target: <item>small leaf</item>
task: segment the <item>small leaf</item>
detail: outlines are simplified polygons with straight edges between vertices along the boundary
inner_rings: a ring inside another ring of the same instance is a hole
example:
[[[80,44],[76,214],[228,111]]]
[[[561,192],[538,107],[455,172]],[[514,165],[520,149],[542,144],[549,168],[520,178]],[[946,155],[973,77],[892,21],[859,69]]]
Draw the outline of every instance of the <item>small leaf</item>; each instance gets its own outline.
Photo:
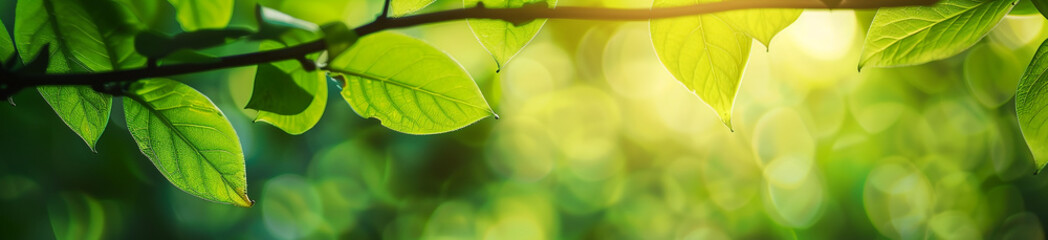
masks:
[[[345,78],[342,96],[361,117],[379,119],[384,126],[397,131],[413,134],[434,134],[456,130],[489,116],[495,116],[471,76],[456,62],[446,54],[419,40],[396,33],[384,32],[370,35],[361,39],[360,43],[332,61],[330,70],[339,74],[336,78]]]
[[[253,202],[248,198],[244,157],[238,136],[225,116],[208,98],[187,85],[167,79],[143,79],[131,85],[128,95],[124,100],[124,109],[128,129],[142,152],[170,182],[178,188],[190,194],[204,199],[246,207],[252,206]]]
[[[15,52],[15,48],[11,39],[8,31],[2,21],[0,19],[0,66],[7,66],[7,64],[11,64],[10,60],[14,56]]]
[[[177,18],[184,31],[195,31],[203,29],[221,29],[226,27],[229,23],[232,17],[234,9],[234,0],[168,0],[175,8],[177,12]]]
[[[313,23],[293,17],[277,10],[265,7],[259,6],[257,10],[258,11],[260,30],[254,37],[256,39],[264,39],[275,40],[289,46],[292,46],[321,38],[319,26]]]
[[[359,37],[353,29],[351,29],[342,22],[333,22],[322,25],[321,28],[324,33],[324,39],[326,43],[329,55],[329,57],[333,59],[338,57],[345,51],[356,43]]]
[[[969,88],[977,100],[985,106],[993,108],[999,107],[1011,100],[1015,93],[1016,86],[1024,70],[1023,62],[1016,53],[1004,46],[993,42],[989,42],[985,44],[978,45],[971,50],[963,63],[964,77]]]
[[[756,10],[747,10],[726,12],[722,14],[727,22],[740,31],[757,40],[770,49],[770,43],[773,37],[797,20],[803,11],[799,9],[758,9]],[[771,1],[782,1],[780,0],[768,0]]]
[[[921,64],[953,56],[971,47],[986,35],[1012,8],[1016,0],[944,0],[933,6],[918,6],[880,9],[875,16],[865,42],[859,69],[870,66],[875,67],[884,67],[914,65]]]
[[[424,8],[437,0],[391,0],[390,13],[393,17],[398,17],[413,13]]]
[[[16,18],[14,36],[17,50],[23,61],[33,59],[46,50],[50,60],[47,66],[47,73],[59,73],[105,71],[113,70],[115,65],[120,65],[121,61],[111,58],[108,54],[114,49],[102,34],[90,15],[82,7],[80,0],[20,0],[16,6]],[[108,123],[112,100],[110,96],[96,92],[86,86],[45,86],[37,88],[45,100],[55,111],[63,121],[68,126],[87,143],[92,150]]]
[[[277,67],[274,64],[267,63],[258,65],[252,96],[250,100],[247,104],[246,108],[275,113],[283,115],[293,115],[303,112],[310,104],[313,98],[311,94],[298,85],[289,72]]]
[[[518,22],[509,22],[500,20],[484,19],[468,19],[467,21],[475,35],[482,44],[494,58],[500,69],[514,56],[535,37],[547,20],[543,19],[532,20],[528,19]],[[465,7],[473,7],[482,1],[485,8],[510,8],[533,7],[543,6],[553,8],[556,4],[558,0],[464,0]]]
[[[651,21],[651,37],[659,59],[675,77],[711,107],[729,129],[734,129],[731,121],[733,105],[748,58],[752,40],[746,34],[727,23],[723,15],[717,14],[700,15]],[[694,4],[695,0],[656,0],[653,7],[667,7]]]
[[[255,122],[265,122],[283,130],[288,133],[294,135],[302,134],[312,128],[319,121],[323,114],[326,107],[328,94],[327,89],[327,82],[322,72],[318,71],[306,71],[299,62],[291,60],[272,63],[270,66],[281,72],[278,76],[287,77],[282,81],[289,81],[296,88],[304,91],[313,100],[307,103],[308,107],[296,114],[282,114],[274,112],[260,111],[256,117]],[[281,48],[286,46],[270,41],[266,41],[261,44],[261,50],[265,50]],[[263,70],[259,69],[259,74],[256,74],[256,90],[259,78],[273,78],[273,76],[265,77],[261,76]]]

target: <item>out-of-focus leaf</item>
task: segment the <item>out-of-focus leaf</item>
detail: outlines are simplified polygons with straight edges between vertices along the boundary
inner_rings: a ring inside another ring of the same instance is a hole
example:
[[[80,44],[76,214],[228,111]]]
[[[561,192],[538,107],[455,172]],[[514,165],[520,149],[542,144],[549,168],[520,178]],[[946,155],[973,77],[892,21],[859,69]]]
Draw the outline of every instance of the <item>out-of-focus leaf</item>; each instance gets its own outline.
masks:
[[[877,12],[867,36],[859,65],[860,70],[865,67],[884,67],[914,65],[942,59],[953,56],[971,47],[991,31],[1011,9],[1016,0],[995,0],[991,1],[975,0],[944,0],[933,6],[917,6],[881,9]]]
[[[252,32],[258,32],[261,26],[260,25],[257,8],[260,6],[257,0],[235,0],[233,14],[227,28],[243,29]]]
[[[1041,171],[1048,162],[1048,127],[1048,95],[1048,50],[1048,40],[1038,50],[1019,82],[1015,97],[1016,113],[1018,117],[1020,129],[1033,155],[1037,172]]]
[[[659,58],[676,79],[697,95],[715,111],[726,126],[733,129],[731,121],[734,102],[740,84],[742,73],[747,62],[752,40],[746,34],[727,23],[722,14],[705,15],[656,20],[651,21],[651,35],[654,46]],[[653,7],[667,7],[694,4],[695,0],[656,0]]]
[[[1012,10],[1009,14],[1014,15],[1027,15],[1038,14],[1038,10],[1033,3],[1035,0],[1020,0],[1019,1]],[[1036,0],[1037,1],[1044,1],[1042,0]]]
[[[760,42],[765,46],[770,48],[770,43],[774,36],[797,20],[801,14],[803,10],[797,9],[759,9],[753,10],[732,11],[723,13],[725,20],[735,28]],[[772,2],[777,0],[768,0]]]
[[[217,57],[203,53],[193,50],[186,49],[181,49],[170,54],[160,60],[158,64],[162,66],[163,65],[183,64],[188,63],[213,63],[221,61],[221,59]]]
[[[990,42],[986,44],[977,45],[970,51],[964,62],[964,77],[969,88],[977,100],[985,106],[994,108],[999,107],[1009,101],[1014,95],[1017,84],[1023,72],[1024,64],[1016,53],[1004,46]]]
[[[244,157],[238,136],[225,116],[208,98],[187,85],[167,79],[146,79],[133,83],[124,102],[124,110],[128,129],[140,148],[141,152],[149,158],[160,172],[174,185],[185,192],[204,199],[246,207],[253,205],[246,192],[247,188]]]
[[[514,56],[535,37],[547,20],[543,19],[528,20],[527,22],[519,22],[513,23],[500,20],[484,19],[468,19],[467,21],[475,35],[481,43],[494,58],[500,69]],[[557,0],[464,0],[465,7],[473,7],[482,2],[485,8],[509,8],[536,7],[551,8],[556,5]]]
[[[326,79],[324,75],[321,71],[308,71],[303,68],[300,62],[290,60],[272,63],[268,66],[281,73],[274,76],[261,76],[262,72],[261,65],[258,74],[256,74],[256,93],[259,86],[258,81],[263,78],[275,78],[280,77],[284,79],[273,79],[279,81],[288,82],[295,85],[284,88],[298,89],[302,91],[312,98],[311,102],[307,102],[304,110],[293,114],[282,114],[275,111],[260,111],[255,120],[257,122],[265,122],[283,130],[290,134],[296,135],[301,134],[309,130],[319,121],[323,114],[326,107],[328,93]],[[278,43],[266,41],[261,44],[261,49],[266,50],[286,47]]]
[[[196,50],[220,46],[228,43],[232,40],[252,34],[251,30],[231,28],[229,29],[209,29],[191,32],[186,32],[178,34],[174,36],[168,36],[161,33],[150,31],[144,31],[135,36],[134,45],[135,50],[146,57],[159,59],[167,56],[175,52],[186,49]]]
[[[257,9],[259,18],[258,21],[260,26],[260,30],[254,37],[257,39],[266,39],[278,41],[286,45],[291,46],[322,38],[319,33],[320,27],[313,23],[299,19],[293,17],[277,10],[260,6]]]
[[[1048,18],[1048,0],[1031,0],[1031,2],[1040,13],[1047,18]]]
[[[391,5],[389,10],[391,15],[395,17],[403,16],[417,11],[424,8],[437,0],[392,0]]]
[[[47,49],[50,60],[47,69],[48,73],[88,72],[93,71],[106,71],[114,69],[114,65],[120,65],[120,60],[109,56],[110,51],[119,48],[108,45],[92,18],[83,8],[79,0],[25,0],[17,2],[14,38],[19,54],[24,61],[38,55],[45,46],[51,46]],[[44,86],[37,88],[42,96],[68,126],[85,141],[92,150],[108,123],[112,100],[110,96],[93,91],[89,86]]]
[[[333,59],[336,58],[356,43],[359,37],[354,30],[351,29],[342,22],[333,22],[322,25],[321,28],[324,34],[324,39],[326,43],[328,51],[328,56]]]
[[[229,23],[232,17],[234,9],[234,0],[167,0],[176,8],[177,14],[177,18],[183,30],[190,32],[205,29],[221,29],[226,27]]]
[[[15,52],[15,48],[11,39],[10,35],[1,19],[0,22],[0,66],[5,66],[10,63],[9,60],[13,56]]]
[[[447,132],[459,129],[479,120],[494,115],[473,79],[461,66],[446,54],[419,40],[399,34],[391,33],[377,33],[365,37],[355,46],[342,55],[334,59],[329,68],[340,75],[335,77],[344,78],[342,96],[361,117],[379,119],[384,126],[397,131],[413,134],[431,134]]]
[[[252,97],[247,104],[246,108],[286,115],[292,115],[300,113],[306,109],[312,101],[313,96],[296,83],[291,73],[279,68],[273,64],[266,63],[259,65],[257,70]]]

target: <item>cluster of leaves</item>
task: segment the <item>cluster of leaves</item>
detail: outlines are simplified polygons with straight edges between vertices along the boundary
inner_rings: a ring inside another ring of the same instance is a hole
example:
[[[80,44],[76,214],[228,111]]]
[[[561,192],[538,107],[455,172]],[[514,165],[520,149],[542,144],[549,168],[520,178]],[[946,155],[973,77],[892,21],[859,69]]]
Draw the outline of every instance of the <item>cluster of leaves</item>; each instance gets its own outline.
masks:
[[[471,76],[454,59],[429,44],[402,34],[383,32],[361,36],[339,21],[319,26],[259,5],[255,0],[186,0],[150,1],[114,0],[20,0],[17,4],[13,43],[5,31],[0,37],[0,59],[5,59],[5,69],[19,73],[63,73],[100,72],[188,63],[215,63],[223,60],[201,52],[237,41],[260,41],[260,51],[286,48],[323,40],[328,49],[289,60],[258,64],[252,97],[246,107],[260,111],[254,121],[268,123],[290,134],[301,134],[315,126],[326,107],[328,79],[337,83],[346,102],[362,117],[379,119],[389,129],[412,134],[436,134],[455,130],[495,115]],[[108,122],[114,95],[123,96],[127,127],[141,150],[173,185],[191,194],[209,200],[243,206],[253,205],[247,195],[243,152],[234,130],[222,112],[204,95],[185,84],[168,79],[145,79],[97,86],[44,86],[37,89],[62,120],[93,149]],[[793,23],[803,11],[798,9],[759,9],[651,20],[651,37],[660,60],[679,81],[709,105],[730,129],[732,108],[754,39],[769,48],[775,35]],[[1020,0],[944,0],[938,4],[878,10],[868,34],[859,67],[888,67],[921,64],[954,56],[977,44]],[[1048,47],[1043,46],[1021,79],[1016,96],[1016,106],[1021,126],[1040,168],[1048,162],[1048,128],[1042,128],[1048,114],[1041,114],[1048,106],[1048,94],[1043,94],[1048,83]],[[499,65],[503,66],[543,28],[545,18],[519,22],[485,19],[469,19],[470,28]],[[464,0],[464,6],[492,8],[555,7],[557,0]],[[387,10],[391,16],[405,16],[423,8],[436,0],[393,0]],[[656,0],[653,7],[674,7],[718,0]],[[1032,6],[1048,14],[1048,1],[1034,0]],[[158,26],[177,26],[174,31],[158,31]]]

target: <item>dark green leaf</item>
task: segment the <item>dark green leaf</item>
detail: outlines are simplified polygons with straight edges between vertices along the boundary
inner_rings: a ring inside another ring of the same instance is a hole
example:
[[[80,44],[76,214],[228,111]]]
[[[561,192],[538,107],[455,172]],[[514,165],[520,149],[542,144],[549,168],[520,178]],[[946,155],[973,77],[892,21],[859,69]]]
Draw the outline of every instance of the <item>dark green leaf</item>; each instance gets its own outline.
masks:
[[[220,46],[228,43],[235,39],[252,34],[251,30],[230,28],[231,29],[211,29],[181,33],[174,36],[169,36],[153,31],[143,31],[136,36],[134,42],[134,47],[136,51],[147,57],[159,59],[178,51],[187,49],[192,50],[196,50]]]
[[[344,78],[343,97],[361,117],[379,119],[384,126],[397,131],[414,134],[434,134],[456,130],[484,118],[495,115],[487,103],[476,84],[467,72],[456,62],[443,52],[419,40],[396,33],[383,32],[366,36],[355,46],[331,62],[330,69]]]
[[[124,109],[128,129],[142,152],[171,183],[185,192],[204,199],[246,207],[252,206],[253,202],[248,198],[244,157],[239,139],[231,125],[222,112],[205,96],[188,86],[175,81],[164,79],[145,79],[132,84],[124,101]]]
[[[326,43],[328,51],[328,56],[332,59],[336,58],[342,54],[346,50],[355,44],[359,37],[354,30],[351,29],[342,22],[331,22],[333,23],[324,24],[321,28],[324,33],[324,39]]]
[[[1016,15],[1027,15],[1038,14],[1037,8],[1033,5],[1033,1],[1044,1],[1042,0],[1019,0],[1019,1],[1009,14]]]
[[[49,50],[50,61],[47,68],[47,73],[56,73],[106,71],[114,69],[121,61],[108,55],[117,48],[109,44],[89,14],[82,8],[80,0],[24,0],[17,2],[15,29],[14,35],[17,49],[22,59],[31,59],[41,53],[43,46],[50,46]],[[112,100],[110,96],[98,93],[85,86],[45,86],[37,89],[64,122],[88,144],[92,149],[108,123]]]
[[[288,78],[279,81],[291,81],[290,83],[295,85],[284,88],[304,90],[312,100],[304,110],[295,114],[281,114],[276,112],[260,111],[255,120],[257,122],[265,122],[281,129],[290,134],[296,135],[301,134],[309,130],[319,121],[323,114],[326,106],[328,96],[327,87],[327,81],[323,73],[319,71],[308,71],[304,69],[301,63],[297,61],[290,60],[273,63],[269,66],[280,72],[279,76]],[[287,46],[275,42],[268,41],[261,43],[261,49],[266,50],[282,48]],[[263,76],[261,65],[259,71],[256,75],[256,92],[259,86],[258,81],[262,78],[272,78],[276,76]]]
[[[290,72],[286,72],[272,64],[267,63],[259,65],[256,74],[252,96],[250,100],[247,104],[246,108],[270,112],[283,115],[293,115],[303,112],[311,103],[313,96],[297,84]]]
[[[6,66],[11,63],[12,58],[15,53],[15,48],[11,39],[10,35],[2,21],[0,21],[0,66]]]
[[[1031,2],[1040,13],[1047,18],[1048,18],[1048,0],[1031,0]]]

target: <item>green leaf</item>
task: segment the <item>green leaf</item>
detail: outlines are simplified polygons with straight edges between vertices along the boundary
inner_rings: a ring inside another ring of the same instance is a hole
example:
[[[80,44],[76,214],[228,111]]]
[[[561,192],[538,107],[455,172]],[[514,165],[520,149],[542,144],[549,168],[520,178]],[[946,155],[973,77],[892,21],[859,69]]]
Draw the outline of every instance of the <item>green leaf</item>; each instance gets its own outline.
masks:
[[[233,128],[222,112],[205,96],[188,86],[178,82],[166,79],[143,79],[131,85],[128,96],[124,100],[124,109],[128,129],[142,152],[171,183],[185,192],[204,199],[246,207],[253,205],[246,192],[247,188],[244,158],[240,142]]]
[[[320,27],[313,23],[293,17],[277,10],[265,7],[259,6],[258,11],[260,30],[254,37],[256,39],[264,39],[275,40],[289,46],[292,46],[318,39],[322,37],[319,33]]]
[[[537,19],[532,21],[513,23],[500,20],[484,19],[468,19],[467,21],[475,35],[483,45],[494,58],[500,69],[515,55],[535,37],[547,20],[545,19]],[[492,8],[546,7],[550,8],[556,6],[557,0],[463,0],[466,7],[475,7],[479,2],[483,2],[484,7]]]
[[[195,31],[203,29],[218,29],[225,28],[229,23],[232,18],[234,7],[234,0],[168,0],[175,8],[177,12],[177,18],[184,31]]]
[[[358,40],[359,37],[353,29],[351,29],[342,22],[331,22],[321,26],[321,30],[323,31],[325,40],[330,58],[334,59],[341,55],[345,51],[355,44]]]
[[[361,39],[359,43],[341,56],[333,60],[330,66],[331,71],[336,72],[343,82],[342,96],[359,115],[366,118],[375,118],[380,120],[384,126],[397,131],[413,134],[434,134],[456,130],[489,116],[496,116],[487,103],[473,79],[461,66],[446,54],[419,40],[395,33],[384,32],[370,35]]]
[[[767,47],[770,47],[770,43],[774,36],[797,20],[804,10],[797,9],[758,9],[754,10],[731,11],[722,14],[729,24],[740,31],[757,40]]]
[[[47,68],[47,73],[59,73],[113,70],[115,65],[122,65],[118,58],[110,58],[109,54],[119,47],[110,47],[90,16],[81,6],[79,0],[23,0],[17,2],[14,39],[21,59],[33,59],[45,46],[49,46],[50,61]],[[37,89],[64,122],[94,150],[94,146],[108,123],[112,100],[110,96],[95,92],[88,86],[44,86]]]
[[[999,107],[1011,100],[1015,93],[1016,86],[1023,72],[1024,63],[1016,53],[1004,46],[993,42],[989,42],[985,44],[976,45],[968,54],[963,64],[964,76],[968,86],[977,100],[985,106],[995,108]]]
[[[422,9],[436,1],[437,0],[392,0],[390,8],[390,13],[393,17],[397,17],[406,15],[417,11]]]
[[[1045,124],[1048,120],[1048,73],[1048,41],[1045,41],[1040,47],[1019,82],[1015,98],[1016,111],[1021,131],[1034,157],[1037,173],[1042,170],[1048,162],[1048,129]]]
[[[159,59],[167,56],[181,50],[197,50],[220,46],[229,43],[235,39],[250,35],[252,32],[247,29],[232,28],[228,29],[208,29],[190,32],[185,32],[172,36],[168,36],[158,32],[150,31],[144,31],[140,33],[135,37],[133,46],[136,51],[147,57]]]
[[[5,66],[11,63],[7,61],[15,54],[15,48],[11,39],[8,31],[2,21],[0,19],[0,66]]]
[[[1047,18],[1048,18],[1048,0],[1031,0],[1032,3],[1041,14]]]
[[[287,82],[294,85],[288,87],[276,88],[277,90],[292,89],[299,89],[295,91],[302,91],[310,97],[311,102],[306,102],[307,107],[295,114],[281,114],[274,111],[260,111],[254,121],[268,123],[288,133],[294,135],[302,134],[312,128],[321,118],[325,110],[328,96],[326,79],[321,71],[306,71],[298,61],[282,61],[273,63],[268,67],[273,67],[269,71],[279,71],[280,73],[268,76],[263,76],[262,64],[256,77],[255,92],[259,87],[258,81],[267,78],[281,82]],[[261,44],[261,50],[282,48],[286,46],[273,42],[266,41]],[[287,97],[279,97],[283,100]],[[251,99],[254,100],[254,94]]]
[[[1027,15],[1038,14],[1038,10],[1033,3],[1035,0],[1019,0],[1019,1],[1013,9],[1009,14],[1014,15]],[[1044,1],[1042,0],[1036,0],[1037,1]]]
[[[752,40],[746,34],[727,23],[725,16],[718,14],[707,14],[707,15],[655,20],[651,21],[651,37],[659,59],[675,77],[698,96],[713,109],[728,128],[734,130],[731,121],[733,104],[740,84],[742,74],[748,59]],[[667,7],[694,4],[696,0],[656,0],[653,7]]]
[[[933,6],[918,6],[881,9],[877,12],[867,36],[859,66],[860,70],[865,67],[883,67],[915,65],[951,57],[971,47],[986,35],[1012,8],[1016,0],[944,0]]]
[[[272,63],[266,63],[258,65],[252,96],[249,102],[247,103],[246,108],[286,115],[294,115],[302,112],[309,106],[313,99],[312,94],[308,92],[298,85],[289,71],[288,72]],[[299,64],[298,68],[302,68]]]

